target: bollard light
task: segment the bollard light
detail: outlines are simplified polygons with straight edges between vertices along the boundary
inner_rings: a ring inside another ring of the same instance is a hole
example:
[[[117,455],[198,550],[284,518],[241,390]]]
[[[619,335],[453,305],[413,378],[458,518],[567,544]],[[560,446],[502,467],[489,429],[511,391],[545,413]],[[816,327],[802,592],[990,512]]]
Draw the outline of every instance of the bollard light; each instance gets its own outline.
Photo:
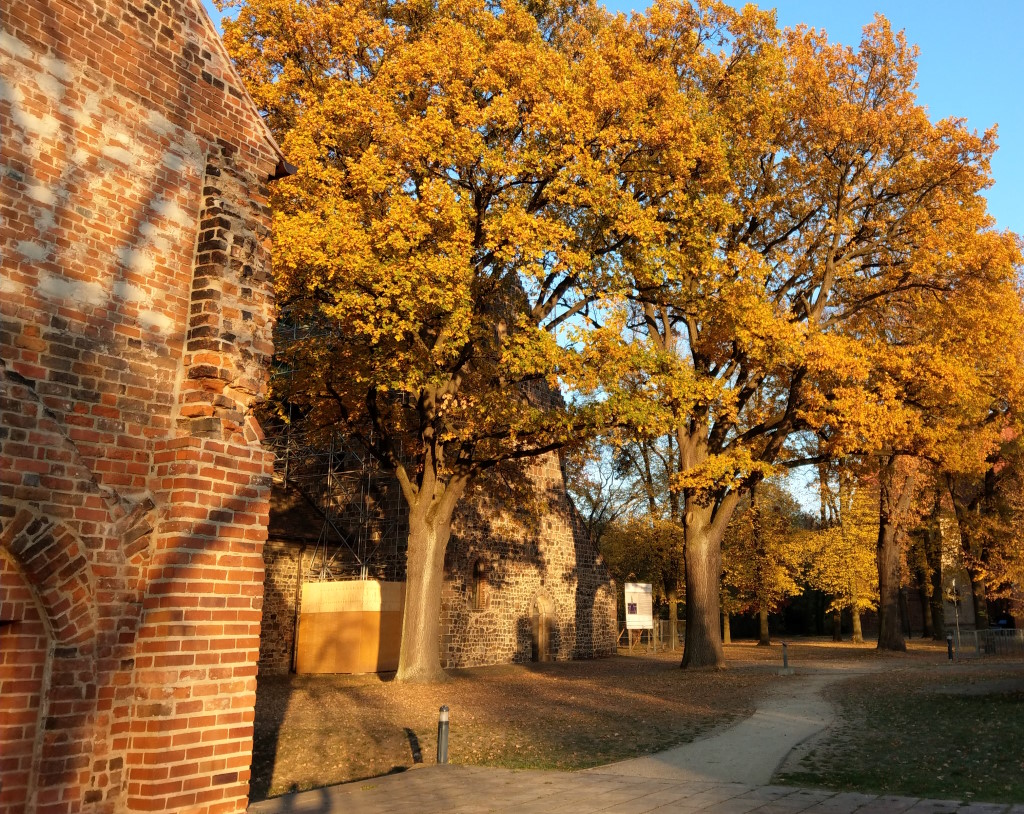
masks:
[[[948,657],[949,661],[954,661],[953,641],[953,637],[951,634],[947,634],[946,638]]]
[[[788,669],[788,656],[787,643],[783,642],[782,644],[783,666],[784,669]]]
[[[439,711],[439,715],[437,745],[437,763],[442,764],[446,764],[448,760],[449,720],[449,709],[447,705],[442,705]]]

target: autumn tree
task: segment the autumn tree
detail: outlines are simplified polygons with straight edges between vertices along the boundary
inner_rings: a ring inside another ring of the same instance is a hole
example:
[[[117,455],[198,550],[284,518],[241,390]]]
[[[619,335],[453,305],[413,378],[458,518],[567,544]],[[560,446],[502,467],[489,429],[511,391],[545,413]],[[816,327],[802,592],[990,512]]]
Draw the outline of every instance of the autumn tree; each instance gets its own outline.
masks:
[[[568,449],[564,455],[563,469],[566,488],[589,536],[594,542],[599,544],[606,530],[617,521],[626,519],[647,505],[647,496],[641,484],[624,471],[622,460],[616,453],[616,448],[599,439],[594,439],[590,442]]]
[[[663,239],[626,256],[636,284],[636,329],[659,355],[658,404],[672,415],[679,454],[675,485],[682,497],[686,546],[687,638],[683,666],[719,665],[723,662],[718,623],[721,537],[743,493],[779,465],[793,464],[786,443],[796,432],[819,427],[838,402],[850,412],[849,423],[869,425],[876,410],[859,382],[849,386],[848,369],[887,337],[859,330],[858,317],[885,311],[895,297],[912,293],[944,300],[965,263],[949,259],[988,226],[980,192],[989,182],[988,160],[994,148],[994,135],[970,133],[959,119],[932,123],[914,96],[916,51],[880,17],[866,28],[858,50],[829,43],[822,34],[802,28],[779,35],[770,16],[747,7],[740,13],[716,4],[681,7],[665,4],[653,7],[643,22],[644,40],[676,79],[680,96],[701,98],[701,134],[708,145],[700,160],[681,172],[651,158],[658,171],[635,181],[635,196],[656,199],[643,185],[652,177],[673,189],[660,200]],[[683,43],[693,43],[694,39],[717,43],[699,59],[690,58]]]
[[[850,611],[852,620],[852,638],[855,643],[864,642],[860,614],[877,606],[878,578],[876,547],[878,532],[878,495],[869,483],[858,482],[855,469],[849,463],[839,468],[834,498],[830,499],[829,523],[807,535],[806,547],[807,561],[806,579],[808,584],[831,597],[830,609],[834,612]]]
[[[787,599],[802,594],[802,581],[805,559],[805,536],[799,528],[801,510],[790,494],[772,481],[766,481],[753,486],[748,497],[742,502],[727,529],[723,541],[723,609],[733,613],[751,611],[759,617],[759,645],[770,645],[768,621],[769,614],[778,610]]]
[[[899,591],[909,575],[902,571],[911,527],[917,524],[915,510],[916,492],[928,495],[927,482],[935,472],[982,473],[1009,420],[1007,405],[1019,399],[1022,352],[1020,299],[1015,284],[1020,257],[1015,236],[988,231],[989,222],[979,202],[972,208],[963,205],[960,218],[946,233],[918,250],[930,267],[942,272],[942,283],[895,292],[883,308],[866,308],[848,322],[861,334],[879,341],[849,359],[846,383],[832,388],[830,445],[873,458],[877,467],[879,524],[876,548],[879,588],[879,648],[905,650],[899,611]],[[934,502],[921,510],[934,513]]]
[[[348,0],[249,0],[225,31],[229,49],[298,172],[275,190],[276,261],[280,297],[289,320],[306,328],[307,340],[291,344],[283,361],[299,373],[280,396],[319,426],[339,424],[396,474],[409,509],[408,586],[400,678],[437,678],[437,619],[442,563],[453,511],[471,479],[503,462],[538,455],[612,423],[641,437],[673,436],[671,484],[685,541],[688,618],[684,666],[722,664],[718,606],[722,536],[742,494],[780,465],[794,464],[786,442],[796,433],[835,420],[837,405],[850,404],[845,439],[889,405],[885,378],[867,352],[892,343],[884,331],[867,332],[860,320],[885,312],[896,296],[944,299],[980,255],[964,248],[989,227],[981,197],[995,136],[970,133],[960,120],[932,123],[913,95],[916,52],[879,17],[854,51],[805,29],[779,34],[772,13],[711,1],[657,3],[644,15],[612,18],[588,4],[486,4],[476,1],[377,4]],[[993,267],[1003,245],[991,235]],[[870,373],[852,381],[850,367]]]
[[[979,627],[987,627],[989,620],[987,604],[990,599],[1019,600],[1020,585],[1024,585],[1024,541],[1021,530],[1024,519],[1024,451],[1018,429],[1012,428],[1005,433],[1003,443],[991,454],[983,471],[971,475],[947,476],[947,483],[955,514],[956,528],[960,541],[962,561],[969,577],[975,618]]]
[[[655,596],[669,602],[670,612],[675,612],[674,595],[682,567],[682,539],[679,527],[671,521],[655,517],[642,516],[633,517],[610,524],[602,539],[600,549],[612,576],[620,585],[627,581],[651,583]]]
[[[373,3],[360,0],[248,0],[225,26],[225,41],[254,98],[298,172],[274,189],[275,270],[283,321],[301,328],[298,339],[279,350],[279,362],[292,370],[275,395],[312,427],[339,427],[396,476],[408,509],[407,584],[399,680],[440,680],[438,624],[443,563],[453,512],[473,478],[497,466],[549,452],[606,424],[617,408],[615,383],[634,367],[623,340],[620,251],[625,244],[643,238],[649,223],[621,178],[629,173],[635,147],[630,121],[657,106],[649,98],[661,90],[641,73],[620,71],[613,21],[593,6],[467,1]],[[574,395],[562,402],[560,387]]]

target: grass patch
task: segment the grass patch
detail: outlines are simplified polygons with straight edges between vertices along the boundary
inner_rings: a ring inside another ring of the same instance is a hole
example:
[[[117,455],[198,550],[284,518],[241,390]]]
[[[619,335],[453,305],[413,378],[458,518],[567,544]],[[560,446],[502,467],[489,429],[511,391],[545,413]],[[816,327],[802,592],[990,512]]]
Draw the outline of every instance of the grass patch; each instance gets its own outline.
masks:
[[[853,679],[830,687],[825,694],[840,709],[839,723],[794,767],[777,776],[778,783],[967,801],[1018,802],[1024,799],[1024,665],[974,664],[888,671]]]

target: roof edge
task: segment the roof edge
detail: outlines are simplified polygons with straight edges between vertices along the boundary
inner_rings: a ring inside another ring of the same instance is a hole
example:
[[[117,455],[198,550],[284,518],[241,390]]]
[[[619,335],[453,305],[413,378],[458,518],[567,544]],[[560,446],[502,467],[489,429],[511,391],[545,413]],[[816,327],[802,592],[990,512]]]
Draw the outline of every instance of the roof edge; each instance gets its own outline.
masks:
[[[228,52],[215,23],[210,16],[201,0],[188,0],[194,10],[198,12],[199,18],[215,42],[215,46],[225,60],[229,71],[239,91],[248,105],[252,114],[258,122],[267,144],[278,159],[274,174],[269,177],[274,180],[293,174],[297,170],[294,166],[288,163],[277,141],[249,93]]]

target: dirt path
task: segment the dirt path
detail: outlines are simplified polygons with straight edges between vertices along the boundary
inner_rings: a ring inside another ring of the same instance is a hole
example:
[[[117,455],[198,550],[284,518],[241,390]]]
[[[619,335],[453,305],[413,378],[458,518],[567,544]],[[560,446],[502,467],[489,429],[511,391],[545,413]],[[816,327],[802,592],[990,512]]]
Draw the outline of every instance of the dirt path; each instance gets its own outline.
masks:
[[[687,744],[659,753],[591,769],[592,773],[681,781],[742,783],[752,785],[768,784],[775,772],[793,748],[825,729],[833,721],[834,709],[821,695],[822,688],[837,681],[879,669],[860,662],[827,669],[803,670],[785,677],[781,686],[760,704],[752,716],[734,725]]]

